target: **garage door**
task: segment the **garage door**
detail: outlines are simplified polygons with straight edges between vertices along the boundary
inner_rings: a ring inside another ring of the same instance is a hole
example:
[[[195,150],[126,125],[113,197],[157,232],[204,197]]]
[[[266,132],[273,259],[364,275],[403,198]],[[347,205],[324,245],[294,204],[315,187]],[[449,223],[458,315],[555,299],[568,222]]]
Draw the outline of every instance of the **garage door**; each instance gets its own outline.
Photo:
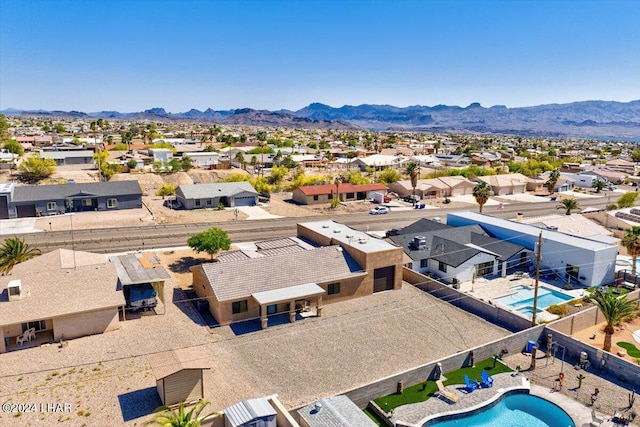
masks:
[[[254,206],[255,204],[255,198],[256,197],[253,196],[249,197],[235,197],[234,200],[234,206]]]
[[[388,267],[380,268],[374,270],[374,287],[373,292],[378,292],[393,289],[395,273],[395,266],[390,266]]]
[[[7,197],[5,196],[0,196],[0,219],[8,219],[9,217],[8,206]]]
[[[33,205],[27,205],[17,206],[17,216],[18,218],[31,217],[36,217],[36,208],[35,204]]]

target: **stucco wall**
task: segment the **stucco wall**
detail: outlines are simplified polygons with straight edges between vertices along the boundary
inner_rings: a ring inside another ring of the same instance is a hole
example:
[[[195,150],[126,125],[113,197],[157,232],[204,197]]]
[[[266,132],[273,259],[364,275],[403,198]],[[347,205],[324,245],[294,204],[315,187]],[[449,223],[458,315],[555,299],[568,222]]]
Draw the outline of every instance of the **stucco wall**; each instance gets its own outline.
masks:
[[[77,314],[53,319],[53,324],[54,340],[65,339],[71,339],[84,336],[106,332],[120,328],[119,321],[119,317],[117,308],[112,308],[103,310]]]

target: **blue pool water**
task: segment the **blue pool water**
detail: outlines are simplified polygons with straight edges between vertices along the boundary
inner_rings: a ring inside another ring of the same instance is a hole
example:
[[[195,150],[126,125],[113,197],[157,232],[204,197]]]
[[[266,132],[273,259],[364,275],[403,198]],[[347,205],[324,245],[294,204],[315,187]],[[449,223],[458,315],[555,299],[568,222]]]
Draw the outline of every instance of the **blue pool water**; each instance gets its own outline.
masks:
[[[466,414],[459,414],[443,417],[447,419],[440,421],[436,420],[427,422],[423,427],[517,427],[576,427],[574,422],[565,411],[556,405],[542,398],[522,393],[505,394],[501,399],[492,405]]]
[[[495,301],[508,306],[527,316],[531,317],[533,311],[534,289],[524,286],[519,286],[512,289],[515,293],[494,299]],[[573,299],[574,297],[539,285],[538,296],[538,313],[550,306],[556,304],[561,304]]]

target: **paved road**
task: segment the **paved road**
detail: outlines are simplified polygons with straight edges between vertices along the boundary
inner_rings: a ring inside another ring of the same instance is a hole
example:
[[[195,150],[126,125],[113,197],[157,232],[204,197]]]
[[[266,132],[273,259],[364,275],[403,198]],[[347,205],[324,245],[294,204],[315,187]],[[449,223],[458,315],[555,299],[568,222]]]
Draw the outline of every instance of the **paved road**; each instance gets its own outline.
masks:
[[[108,253],[181,246],[185,246],[189,237],[210,227],[218,227],[226,230],[233,242],[252,241],[271,238],[296,235],[296,223],[302,222],[332,219],[362,231],[373,230],[384,230],[394,227],[407,225],[421,218],[446,217],[447,212],[469,210],[469,208],[444,208],[440,209],[393,211],[385,215],[370,215],[366,213],[309,216],[268,219],[257,221],[237,221],[163,225],[66,231],[50,231],[39,233],[16,234],[28,243],[40,248],[45,252],[59,248],[63,248]],[[514,218],[518,212],[522,212],[527,216],[543,215],[562,211],[556,210],[559,202],[546,202],[544,203],[514,203],[504,206],[504,210],[499,211],[494,207],[485,207],[484,213],[506,218]],[[589,199],[588,207],[603,207],[616,201],[607,197]]]

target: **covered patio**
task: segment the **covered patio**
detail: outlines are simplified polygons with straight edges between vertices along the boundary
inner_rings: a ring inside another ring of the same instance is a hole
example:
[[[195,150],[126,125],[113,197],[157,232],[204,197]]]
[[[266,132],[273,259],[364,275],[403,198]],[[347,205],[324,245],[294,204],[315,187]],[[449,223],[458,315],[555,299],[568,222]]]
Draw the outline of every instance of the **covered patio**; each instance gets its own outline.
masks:
[[[308,283],[289,287],[254,293],[251,295],[260,307],[261,328],[265,330],[268,326],[268,320],[269,316],[279,314],[278,306],[288,305],[289,321],[291,323],[295,322],[297,310],[303,313],[310,312],[310,305],[315,303],[315,311],[317,317],[321,317],[322,307],[322,296],[326,291],[315,283]]]
[[[41,345],[54,343],[54,339],[53,330],[45,330],[43,331],[36,331],[35,335],[35,339],[31,339],[30,341],[26,341],[21,344],[17,342],[16,337],[6,337],[5,340],[6,351],[8,352],[26,349],[31,348],[40,347]]]

